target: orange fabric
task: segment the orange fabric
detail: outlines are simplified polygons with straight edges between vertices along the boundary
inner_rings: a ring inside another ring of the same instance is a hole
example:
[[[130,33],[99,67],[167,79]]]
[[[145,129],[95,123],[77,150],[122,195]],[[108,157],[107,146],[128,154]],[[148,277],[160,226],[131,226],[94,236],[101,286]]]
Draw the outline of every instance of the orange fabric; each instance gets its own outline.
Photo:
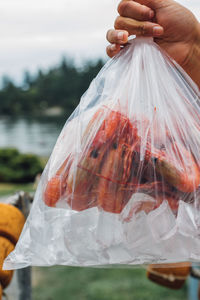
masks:
[[[8,256],[10,252],[14,250],[14,245],[7,239],[3,237],[0,237],[0,282],[3,288],[6,288],[9,284],[11,280],[13,275],[13,271],[11,270],[7,271],[2,270],[4,259]]]
[[[25,222],[25,218],[23,214],[20,211],[20,210],[13,206],[8,204],[0,203],[0,236],[6,237],[8,239],[14,244],[16,244],[18,240],[22,230]]]

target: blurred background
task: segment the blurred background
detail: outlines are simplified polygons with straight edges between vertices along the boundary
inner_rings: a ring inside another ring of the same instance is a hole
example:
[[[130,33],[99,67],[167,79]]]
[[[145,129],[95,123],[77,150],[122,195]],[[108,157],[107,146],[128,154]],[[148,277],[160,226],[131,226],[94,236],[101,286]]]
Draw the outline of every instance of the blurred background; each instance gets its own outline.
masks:
[[[44,156],[49,156],[61,129],[68,117],[79,102],[81,96],[88,87],[90,82],[102,67],[107,58],[105,52],[107,42],[105,37],[107,30],[113,27],[114,20],[117,14],[116,8],[120,0],[83,0],[79,1],[67,0],[45,0],[41,1],[19,0],[1,0],[0,5],[0,41],[1,45],[0,66],[0,112],[1,116],[0,123],[0,147],[13,146],[25,153],[31,152]],[[200,5],[198,0],[178,0],[193,11],[200,20]]]
[[[120,0],[83,0],[79,1],[69,0],[0,0],[0,43],[1,47],[0,58],[0,197],[4,198],[20,190],[34,192],[38,179],[37,174],[41,173],[49,157],[60,132],[67,119],[80,101],[80,97],[86,90],[93,79],[108,59],[105,52],[107,42],[105,37],[107,30],[113,27],[114,20],[117,15],[116,8]],[[188,299],[187,285],[177,293],[155,285],[147,280],[144,269],[105,269],[88,269],[55,267],[53,268],[33,268],[33,300],[75,299],[88,300],[169,299]],[[179,0],[179,2],[191,10],[200,21],[200,0]]]

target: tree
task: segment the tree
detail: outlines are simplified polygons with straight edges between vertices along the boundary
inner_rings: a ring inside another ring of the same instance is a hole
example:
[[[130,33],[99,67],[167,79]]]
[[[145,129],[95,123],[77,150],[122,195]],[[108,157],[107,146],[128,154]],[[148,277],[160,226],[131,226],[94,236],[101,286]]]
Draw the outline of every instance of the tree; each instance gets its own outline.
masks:
[[[87,62],[80,71],[74,64],[73,61],[63,57],[58,65],[58,66],[51,68],[45,72],[40,69],[35,77],[31,75],[27,70],[24,74],[24,79],[22,85],[18,88],[9,77],[4,76],[2,82],[2,88],[0,91],[0,114],[16,115],[23,114],[40,114],[44,112],[46,108],[57,106],[63,107],[64,112],[71,113],[75,108],[79,102],[82,95],[87,89],[91,81],[97,74],[103,65],[103,61],[101,60],[94,62]]]

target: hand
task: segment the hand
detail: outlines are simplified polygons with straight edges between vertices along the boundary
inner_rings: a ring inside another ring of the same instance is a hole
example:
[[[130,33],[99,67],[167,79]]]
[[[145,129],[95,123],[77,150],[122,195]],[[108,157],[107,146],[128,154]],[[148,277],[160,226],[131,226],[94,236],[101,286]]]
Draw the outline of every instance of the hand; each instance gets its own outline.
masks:
[[[120,51],[121,46],[127,43],[129,35],[144,36],[149,36],[154,37],[155,42],[158,44],[190,74],[190,60],[193,60],[192,56],[195,51],[200,55],[200,25],[194,15],[189,10],[172,0],[122,0],[118,7],[119,16],[117,18],[115,22],[115,30],[109,30],[107,34],[107,39],[112,44],[107,47],[107,53],[111,58]],[[200,79],[200,70],[197,75]]]

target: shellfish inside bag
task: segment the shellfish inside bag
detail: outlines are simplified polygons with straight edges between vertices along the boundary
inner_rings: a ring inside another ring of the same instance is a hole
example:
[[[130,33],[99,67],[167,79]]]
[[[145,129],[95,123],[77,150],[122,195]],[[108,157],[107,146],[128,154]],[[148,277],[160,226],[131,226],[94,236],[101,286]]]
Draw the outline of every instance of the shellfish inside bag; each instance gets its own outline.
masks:
[[[182,262],[200,262],[200,125],[199,90],[186,73],[150,39],[135,38],[118,55],[108,62],[92,82],[88,90],[82,97],[78,107],[67,121],[58,139],[52,154],[44,171],[34,199],[31,211],[15,249],[4,262],[4,269],[13,269],[25,267],[29,265],[42,266],[58,265],[85,266],[116,265],[131,265]]]

